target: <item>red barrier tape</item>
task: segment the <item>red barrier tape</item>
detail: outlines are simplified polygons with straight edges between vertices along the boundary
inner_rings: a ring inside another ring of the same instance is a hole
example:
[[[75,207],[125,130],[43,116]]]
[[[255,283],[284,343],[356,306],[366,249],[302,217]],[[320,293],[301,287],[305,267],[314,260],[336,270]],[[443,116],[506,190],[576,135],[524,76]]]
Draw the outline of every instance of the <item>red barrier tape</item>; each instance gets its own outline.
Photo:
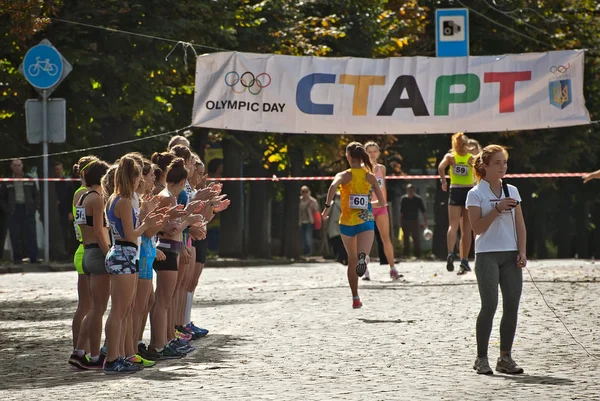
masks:
[[[294,177],[281,177],[273,176],[271,177],[239,177],[217,178],[209,178],[210,181],[296,181],[323,181],[334,180],[333,176]],[[521,174],[507,174],[505,178],[566,178],[581,177],[588,173],[525,173]],[[29,181],[48,181],[52,182],[69,181],[81,181],[76,178],[0,178],[0,182]],[[386,180],[435,180],[439,179],[439,175],[406,175],[402,176],[386,176]]]

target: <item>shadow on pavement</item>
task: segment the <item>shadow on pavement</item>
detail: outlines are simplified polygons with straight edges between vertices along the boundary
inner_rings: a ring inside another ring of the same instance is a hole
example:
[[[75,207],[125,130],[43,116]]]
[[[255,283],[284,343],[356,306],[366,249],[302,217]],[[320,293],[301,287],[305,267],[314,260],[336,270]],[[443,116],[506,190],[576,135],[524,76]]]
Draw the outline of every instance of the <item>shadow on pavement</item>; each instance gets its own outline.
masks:
[[[71,320],[77,307],[77,301],[72,299],[46,299],[44,300],[9,300],[0,302],[0,321],[25,321],[40,322],[66,320]],[[263,300],[257,299],[227,299],[225,300],[202,300],[194,302],[194,306],[201,308],[206,308],[264,302]]]
[[[562,378],[550,376],[534,375],[522,374],[524,375],[512,375],[494,374],[493,377],[499,379],[512,380],[519,383],[524,384],[554,385],[570,386],[576,384],[573,380],[566,378]]]
[[[358,320],[363,321],[361,322],[369,324],[386,323],[395,323],[393,324],[400,323],[409,323],[407,324],[415,323],[415,320],[403,320],[399,319],[389,320],[373,319],[369,319],[359,318]]]
[[[107,376],[101,371],[88,371],[72,370],[67,362],[70,349],[70,339],[30,338],[27,342],[27,346],[11,347],[11,343],[0,337],[0,348],[3,354],[3,360],[12,362],[0,365],[0,375],[3,379],[0,383],[0,390],[32,388],[50,388],[62,386],[69,386],[85,383],[100,383],[109,380],[121,380],[128,377],[133,377],[144,380],[152,380],[171,381],[188,380],[192,376],[197,377],[198,371],[229,368],[235,368],[234,363],[227,363],[236,356],[236,347],[248,339],[227,335],[211,334],[207,337],[191,343],[198,349],[183,359],[159,362],[155,367],[146,369],[133,375],[115,376]]]
[[[77,300],[55,299],[47,299],[45,300],[10,300],[0,302],[0,321],[33,321],[38,322],[56,320],[71,319],[77,306]]]

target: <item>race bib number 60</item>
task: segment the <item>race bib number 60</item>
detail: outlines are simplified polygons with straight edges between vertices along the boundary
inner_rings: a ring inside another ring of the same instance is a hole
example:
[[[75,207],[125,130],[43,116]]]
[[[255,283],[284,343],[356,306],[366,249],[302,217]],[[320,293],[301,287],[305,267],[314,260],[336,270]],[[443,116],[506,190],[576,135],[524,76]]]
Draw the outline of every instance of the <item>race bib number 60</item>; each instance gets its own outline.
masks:
[[[467,167],[469,166],[456,164],[456,165],[453,166],[454,174],[460,176],[467,176],[468,174],[469,168]]]
[[[349,205],[351,209],[367,209],[369,204],[369,196],[367,195],[357,195],[351,194],[349,198]]]

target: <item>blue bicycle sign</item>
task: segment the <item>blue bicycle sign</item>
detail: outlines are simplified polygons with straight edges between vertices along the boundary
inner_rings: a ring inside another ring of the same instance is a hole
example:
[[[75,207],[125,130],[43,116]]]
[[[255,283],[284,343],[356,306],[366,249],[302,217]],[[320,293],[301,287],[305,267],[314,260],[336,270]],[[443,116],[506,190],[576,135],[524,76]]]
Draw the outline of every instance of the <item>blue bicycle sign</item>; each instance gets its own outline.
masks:
[[[41,44],[30,49],[25,56],[23,63],[23,73],[31,85],[38,89],[47,89],[52,87],[60,81],[63,71],[63,64],[62,57],[58,51],[52,46]]]
[[[28,73],[33,77],[39,76],[40,71],[47,72],[51,76],[55,76],[58,72],[58,66],[50,62],[50,59],[41,60],[40,57],[36,57],[36,64],[30,65],[28,69]]]

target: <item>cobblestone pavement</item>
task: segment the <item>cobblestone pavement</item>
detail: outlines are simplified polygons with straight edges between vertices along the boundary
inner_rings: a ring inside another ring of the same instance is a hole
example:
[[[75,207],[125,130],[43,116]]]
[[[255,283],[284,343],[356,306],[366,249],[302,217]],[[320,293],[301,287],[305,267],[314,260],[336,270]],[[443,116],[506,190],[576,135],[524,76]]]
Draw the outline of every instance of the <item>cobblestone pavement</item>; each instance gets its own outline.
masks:
[[[526,375],[477,376],[472,369],[475,353],[474,325],[480,304],[473,272],[463,277],[445,271],[445,262],[412,262],[399,265],[406,278],[397,282],[390,282],[386,266],[370,265],[373,281],[359,283],[364,308],[353,311],[343,266],[331,263],[256,268],[206,269],[197,292],[193,317],[196,323],[211,330],[210,336],[196,342],[199,349],[185,359],[165,362],[128,377],[112,378],[98,372],[72,372],[66,362],[71,350],[70,323],[76,305],[75,272],[0,275],[0,400],[112,399],[293,400],[600,400],[600,364],[576,344],[545,304],[526,273],[519,323],[513,356],[525,370]],[[547,300],[579,340],[600,360],[600,296],[600,268],[589,261],[567,261],[530,262],[530,271]],[[499,307],[490,346],[491,361],[498,351]]]

